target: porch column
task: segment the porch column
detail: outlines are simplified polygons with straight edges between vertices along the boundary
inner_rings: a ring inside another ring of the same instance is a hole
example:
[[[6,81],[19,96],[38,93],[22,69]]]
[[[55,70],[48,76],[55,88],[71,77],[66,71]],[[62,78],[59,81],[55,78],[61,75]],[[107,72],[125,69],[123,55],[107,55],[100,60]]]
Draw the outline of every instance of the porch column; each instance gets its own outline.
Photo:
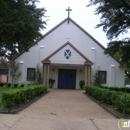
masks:
[[[50,73],[50,64],[44,64],[44,84],[48,85],[46,86],[49,87],[49,83]]]
[[[87,84],[87,66],[85,64],[85,78],[84,76],[85,80],[85,87]]]
[[[87,77],[88,81],[87,83],[89,84],[86,85],[90,85],[90,79],[91,81],[90,75],[91,77],[91,71],[90,73],[91,69],[91,66],[87,66],[88,71],[87,75],[88,73]]]
[[[44,59],[46,60],[41,61],[43,65],[43,77],[44,75],[43,80],[43,84],[47,85],[47,87],[49,87],[49,83],[50,73],[50,65],[51,61],[48,59]]]
[[[48,64],[47,67],[47,85],[49,88],[49,84],[50,72],[50,64]]]

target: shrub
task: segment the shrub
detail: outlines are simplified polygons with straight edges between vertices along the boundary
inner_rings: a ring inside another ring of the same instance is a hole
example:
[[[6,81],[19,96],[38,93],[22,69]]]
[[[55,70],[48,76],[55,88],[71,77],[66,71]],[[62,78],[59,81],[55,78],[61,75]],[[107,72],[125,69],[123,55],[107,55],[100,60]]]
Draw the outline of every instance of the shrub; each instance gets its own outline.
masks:
[[[24,84],[21,84],[20,87],[24,87]]]
[[[94,76],[93,75],[94,81],[94,85],[99,86],[101,86],[101,82],[99,73],[100,69],[99,67],[97,71],[96,69]]]
[[[83,89],[84,84],[85,86],[85,81],[83,80],[82,79],[79,83],[81,89]]]
[[[55,79],[50,78],[49,81],[50,88],[52,88],[54,83],[55,83]]]
[[[24,102],[33,98],[36,96],[40,95],[46,92],[47,88],[46,86],[42,85],[38,86],[32,86],[30,89],[30,87],[28,88],[24,88],[19,90],[8,92],[4,92],[2,96],[2,106],[6,107],[10,107]]]
[[[14,87],[17,88],[18,86],[18,84],[14,84]]]
[[[86,89],[86,93],[91,96],[97,99],[97,100],[101,100],[100,101],[109,105],[112,105],[118,109],[116,110],[123,111],[124,107],[124,93],[121,91],[115,91],[115,89],[107,89],[94,86],[87,86]],[[130,114],[130,94],[127,94],[125,111],[126,113]]]
[[[3,93],[2,98],[2,106],[8,107],[13,106],[14,106],[14,94],[11,92],[7,92],[9,93]]]
[[[126,88],[126,92],[129,93],[130,93],[130,88],[120,87],[99,87],[101,88],[105,88],[110,90],[117,91],[125,92],[125,90]]]
[[[11,83],[8,83],[7,86],[10,87],[11,87]]]
[[[86,86],[84,84],[83,89],[84,90],[86,90]]]
[[[0,83],[0,86],[3,87],[4,85],[4,83]]]

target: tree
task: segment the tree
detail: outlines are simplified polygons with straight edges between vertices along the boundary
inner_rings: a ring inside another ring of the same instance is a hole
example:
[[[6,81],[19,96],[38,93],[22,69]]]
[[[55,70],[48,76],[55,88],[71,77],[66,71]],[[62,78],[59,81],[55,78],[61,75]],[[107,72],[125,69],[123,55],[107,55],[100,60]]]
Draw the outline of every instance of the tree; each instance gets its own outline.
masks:
[[[105,50],[105,54],[109,54],[113,56],[118,53],[120,54],[120,58],[119,58],[122,63],[126,65],[129,65],[130,61],[130,38],[125,37],[124,39],[120,40],[116,39],[119,38],[120,34],[125,34],[129,31],[130,25],[130,0],[90,0],[89,3],[88,7],[93,5],[97,5],[97,7],[95,11],[95,14],[98,15],[100,14],[101,15],[100,20],[100,24],[97,24],[96,28],[103,27],[103,31],[106,32],[107,37],[110,41],[111,40],[108,44],[108,48]],[[114,39],[116,40],[113,40]]]
[[[94,78],[93,82],[94,86],[99,86],[100,88],[101,84],[101,80],[99,79],[101,79],[99,74],[100,68],[98,68],[95,72],[94,76],[92,77]]]
[[[27,51],[28,51],[29,46],[30,46],[37,43],[36,42],[40,37],[41,39],[42,35],[40,31],[45,28],[46,23],[47,22],[43,21],[43,17],[45,17],[45,12],[46,12],[45,8],[37,8],[36,6],[36,2],[37,4],[38,0],[1,0],[0,5],[0,56],[6,55],[7,56],[11,59],[13,57],[18,53],[24,50]]]
[[[8,66],[8,62],[5,57],[0,57],[0,69],[8,69],[9,65]]]
[[[36,72],[35,76],[36,74],[36,82],[37,84],[41,84],[42,82],[41,74],[40,70],[40,66],[41,65],[37,64]]]
[[[18,63],[10,62],[9,69],[10,67],[10,75],[12,78],[12,83],[14,83],[14,81],[17,81],[15,80],[21,76],[21,72],[19,72],[19,64]]]

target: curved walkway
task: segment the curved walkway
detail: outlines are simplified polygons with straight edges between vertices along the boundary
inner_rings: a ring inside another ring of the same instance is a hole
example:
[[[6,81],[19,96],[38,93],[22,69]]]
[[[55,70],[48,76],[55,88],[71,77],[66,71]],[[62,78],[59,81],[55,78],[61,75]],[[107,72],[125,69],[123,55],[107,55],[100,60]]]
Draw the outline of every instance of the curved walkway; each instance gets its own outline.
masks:
[[[118,119],[114,119],[116,118],[110,114],[88,98],[88,97],[83,94],[83,91],[79,90],[66,90],[52,89],[50,93],[40,99],[21,112],[17,114],[13,115],[6,115],[0,114],[0,130],[118,130],[117,123],[118,125]]]

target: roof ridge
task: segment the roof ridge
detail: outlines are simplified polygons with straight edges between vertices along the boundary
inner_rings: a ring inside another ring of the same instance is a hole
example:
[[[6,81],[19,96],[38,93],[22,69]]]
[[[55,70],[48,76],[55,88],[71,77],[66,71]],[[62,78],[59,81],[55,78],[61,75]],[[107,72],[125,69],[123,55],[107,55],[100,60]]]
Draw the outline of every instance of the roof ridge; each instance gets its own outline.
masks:
[[[84,29],[82,27],[69,17],[68,17],[55,26],[50,30],[46,33],[40,38],[34,43],[36,44],[33,44],[27,48],[29,49],[35,45],[37,44],[35,43],[37,43],[42,39],[45,37],[57,28],[69,19],[73,24],[74,24],[88,36],[94,41],[104,50],[105,50],[105,47],[99,42],[91,35]],[[24,49],[23,51],[13,58],[11,59],[14,60],[24,53],[25,52],[26,52]],[[117,62],[121,64],[119,60],[118,60],[114,57],[110,55],[110,56],[116,60]]]

